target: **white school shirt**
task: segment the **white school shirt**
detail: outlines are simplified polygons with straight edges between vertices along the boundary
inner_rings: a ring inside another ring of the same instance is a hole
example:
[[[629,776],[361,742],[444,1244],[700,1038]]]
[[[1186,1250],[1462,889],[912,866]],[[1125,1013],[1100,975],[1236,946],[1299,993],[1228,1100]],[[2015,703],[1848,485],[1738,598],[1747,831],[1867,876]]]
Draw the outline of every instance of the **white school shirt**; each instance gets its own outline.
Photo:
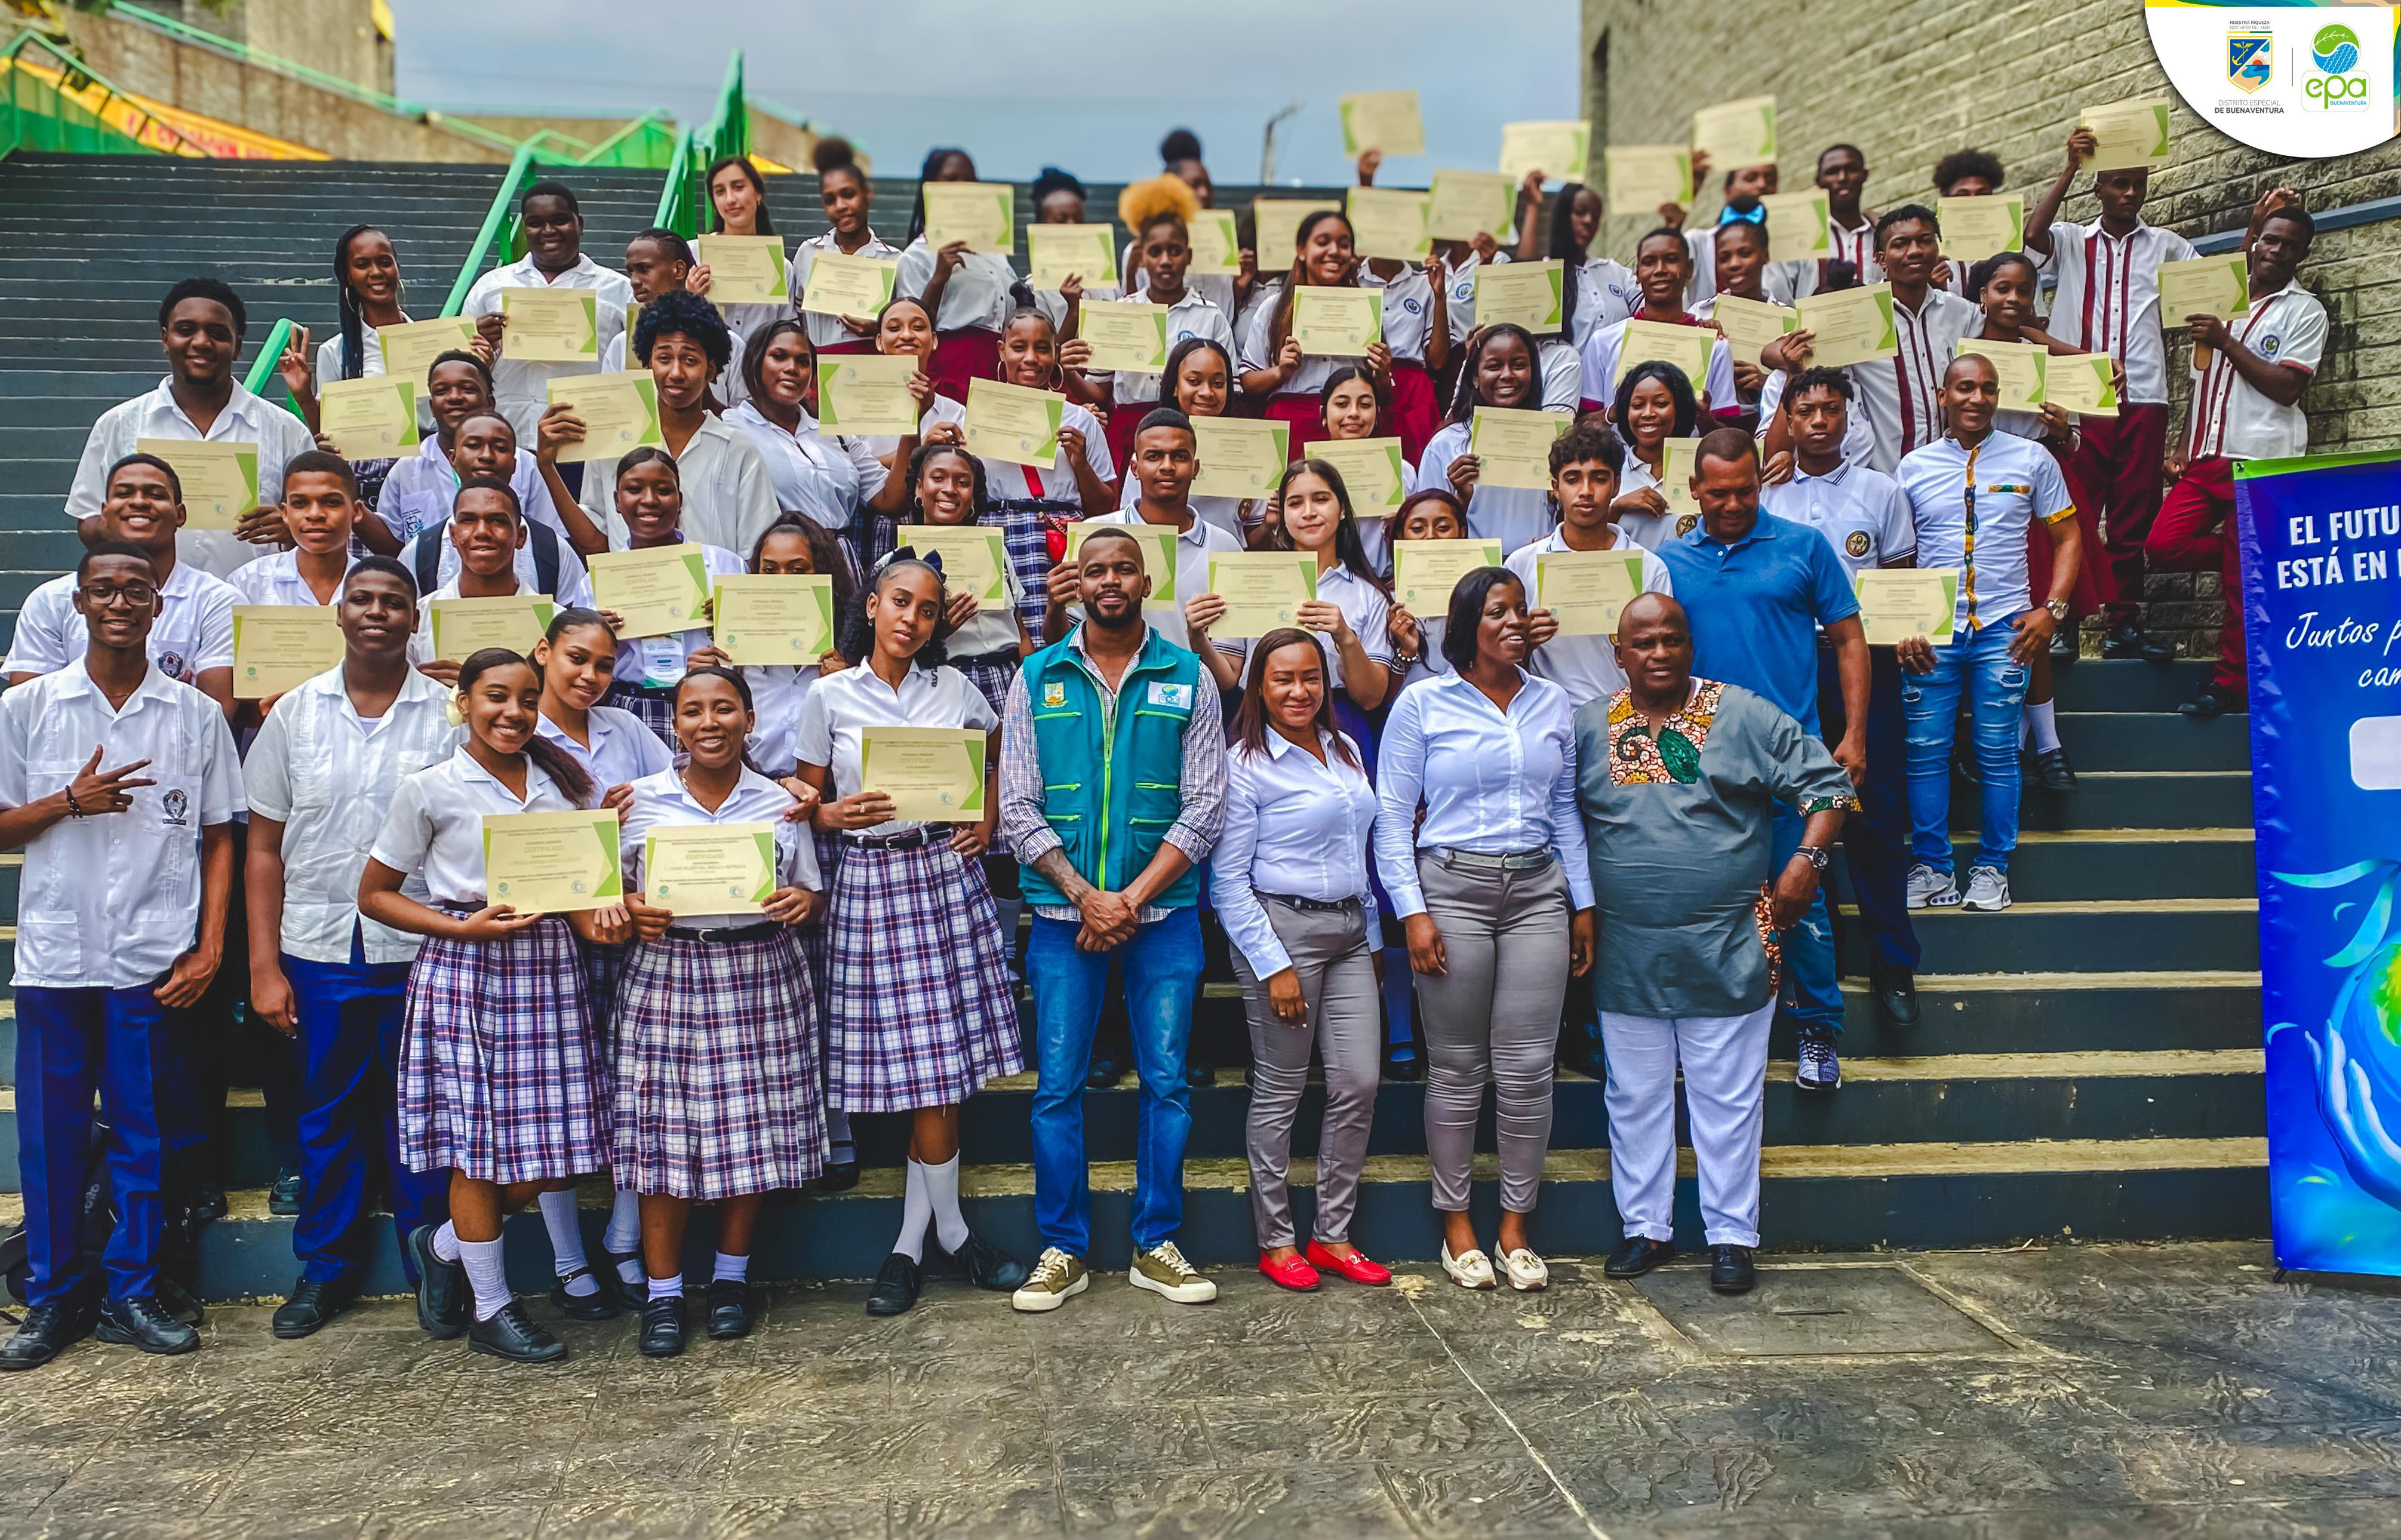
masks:
[[[821,890],[824,887],[808,826],[786,818],[797,799],[773,780],[745,766],[724,802],[713,813],[693,796],[679,774],[669,768],[635,782],[634,803],[623,815],[620,837],[624,873],[628,891],[644,891],[647,836],[663,829],[742,823],[772,824],[775,864],[772,875],[776,887]],[[762,916],[755,913],[679,914],[671,921],[676,927],[707,929],[738,928],[761,923]],[[719,1002],[693,1001],[690,1008],[702,1015],[713,1011]]]
[[[337,667],[286,692],[268,716],[242,766],[251,813],[282,823],[283,891],[281,950],[295,957],[323,963],[350,963],[354,934],[367,964],[404,963],[415,959],[423,939],[361,916],[356,901],[365,863],[403,778],[448,759],[462,738],[446,715],[452,691],[412,668],[406,671],[399,693],[380,719],[361,719],[348,694],[343,668]],[[427,894],[420,877],[405,879],[403,891],[423,902]]]
[[[1235,274],[1191,274],[1187,271],[1186,285],[1187,294],[1198,295],[1214,306],[1239,327],[1235,296]],[[1130,240],[1121,246],[1119,256],[1119,273],[1131,270],[1132,282],[1126,297],[1143,299],[1149,291],[1149,277],[1146,268],[1135,259],[1135,242]],[[1254,283],[1254,292],[1260,285]]]
[[[1257,306],[1237,331],[1242,340],[1237,361],[1239,370],[1260,371],[1273,367],[1278,351],[1271,344],[1272,327],[1281,304],[1282,289],[1276,291],[1276,303]],[[1329,357],[1303,354],[1297,366],[1274,393],[1279,396],[1296,394],[1318,397],[1335,370],[1343,366],[1365,362],[1362,357]]]
[[[1231,359],[1236,352],[1231,323],[1224,309],[1188,286],[1184,297],[1167,309],[1167,354],[1171,357],[1185,339],[1197,337],[1216,342]],[[1118,405],[1157,403],[1160,398],[1161,375],[1118,371],[1113,375],[1112,399]],[[1239,383],[1229,380],[1229,388]]]
[[[2160,308],[2158,271],[2162,262],[2191,259],[2199,254],[2186,238],[2139,221],[2125,238],[2113,237],[2099,224],[2054,223],[2050,228],[2051,257],[2041,262],[2041,271],[2056,280],[2046,331],[2064,343],[2081,351],[2107,353],[2124,366],[2126,402],[2156,405],[2167,401],[2167,353]]]
[[[795,431],[789,432],[769,419],[748,399],[724,414],[724,422],[749,440],[761,455],[778,510],[803,515],[827,529],[841,531],[850,529],[861,502],[880,494],[889,476],[885,469],[866,448],[863,439],[825,436],[815,419],[803,410]]]
[[[796,310],[804,297],[807,279],[818,253],[841,251],[835,233],[830,230],[800,242],[793,252],[789,267],[790,295]],[[797,315],[816,347],[871,341],[851,332],[839,318],[800,310]],[[862,245],[852,256],[897,261],[901,251],[875,236],[871,227]]]
[[[1865,415],[1854,399],[1845,414],[1845,431],[1839,451],[1845,461],[1867,464],[1874,454],[1875,439]],[[1755,441],[1763,444],[1790,382],[1785,371],[1769,370],[1757,405],[1759,421],[1754,431]],[[1854,376],[1854,398],[1859,386]]]
[[[621,273],[602,267],[582,254],[575,266],[554,278],[538,270],[531,254],[482,275],[470,290],[461,311],[470,316],[498,313],[502,309],[501,289],[542,287],[593,290],[597,295],[595,316],[597,358],[592,363],[513,362],[503,350],[491,367],[496,405],[515,429],[521,443],[533,443],[540,418],[548,406],[547,384],[550,379],[603,372],[611,344],[624,339],[625,308],[633,302],[632,283]]]
[[[1238,542],[1238,549],[1245,539],[1248,527],[1263,515],[1267,500],[1196,494],[1187,496],[1187,506],[1199,520],[1220,529]],[[1120,512],[1130,511],[1137,505],[1141,493],[1141,483],[1129,465],[1123,478],[1118,506]],[[1366,525],[1362,525],[1363,537]]]
[[[64,513],[70,521],[98,516],[105,501],[107,473],[118,461],[136,452],[140,439],[251,443],[258,447],[258,498],[263,507],[281,502],[284,468],[293,457],[316,448],[314,437],[298,417],[250,392],[235,378],[229,399],[203,435],[172,396],[172,376],[152,391],[110,407],[93,423],[67,495]],[[178,561],[221,578],[275,547],[240,542],[232,531],[185,529],[177,532]]]
[[[1866,421],[1871,437],[1867,461],[1873,468],[1892,474],[1904,455],[1941,438],[1945,431],[1941,406],[1941,378],[1955,356],[1957,342],[1981,332],[1983,318],[1980,306],[1929,285],[1924,303],[1914,311],[1896,297],[1892,308],[1899,351],[1895,358],[1848,365],[1845,371],[1856,392],[1850,416]]]
[[[802,705],[797,736],[798,762],[830,768],[831,801],[861,791],[863,732],[870,727],[977,728],[988,733],[999,726],[999,718],[975,685],[958,669],[946,666],[931,670],[912,665],[897,691],[864,663],[821,678]],[[871,836],[887,835],[920,827],[916,821],[892,819],[858,832]]]
[[[2075,507],[2055,457],[2039,443],[1995,432],[1970,451],[1948,435],[1904,457],[1896,480],[1908,502],[1917,542],[1917,566],[1961,569],[1954,631],[1966,632],[2007,624],[2034,606],[2028,561],[2031,527],[2074,516]],[[1972,488],[1973,523],[1968,506]]]
[[[2308,448],[2308,420],[2299,402],[2281,406],[2252,386],[2219,351],[2213,356],[2207,372],[2195,371],[2191,403],[2190,458],[2222,456],[2242,460],[2303,456]],[[2253,301],[2243,317],[2229,325],[2234,338],[2268,362],[2313,376],[2322,358],[2328,324],[2325,306],[2297,282],[2289,282],[2283,290]]]
[[[1830,213],[1829,229],[1831,246],[1827,259],[1850,262],[1858,269],[1860,284],[1871,284],[1882,281],[1882,268],[1873,259],[1875,221],[1862,211],[1861,222],[1856,228],[1844,228]],[[1964,271],[1963,265],[1954,262],[1954,271]]]
[[[1173,607],[1145,605],[1145,619],[1149,627],[1178,647],[1190,648],[1190,638],[1182,609],[1184,599],[1209,591],[1208,558],[1212,553],[1242,551],[1245,547],[1240,539],[1196,515],[1189,528],[1180,531],[1175,544],[1177,601]],[[1145,525],[1137,507],[1127,507],[1090,521],[1098,524]],[[1081,606],[1070,607],[1070,615],[1080,620]]]
[[[419,623],[410,652],[411,662],[432,661],[432,602],[461,598],[455,547],[445,551],[451,576],[421,598],[418,607]],[[562,564],[558,593],[549,596],[556,609],[592,608],[594,601],[588,581],[580,565],[571,571]],[[516,592],[540,594],[527,555],[520,549],[513,572]]]
[[[1503,557],[1546,535],[1557,523],[1547,489],[1492,486],[1479,477],[1466,501],[1465,517],[1470,538],[1500,540]],[[1471,423],[1455,423],[1439,431],[1429,442],[1412,478],[1410,491],[1451,490],[1447,473],[1453,461],[1470,452]]]
[[[1895,565],[1914,558],[1918,541],[1908,500],[1893,477],[1846,459],[1824,475],[1811,475],[1799,468],[1797,458],[1791,480],[1761,488],[1761,511],[1818,529],[1831,543],[1849,576],[1855,580],[1859,572]]]
[[[1539,338],[1537,364],[1543,385],[1542,409],[1575,414],[1580,411],[1584,394],[1584,369],[1579,351],[1560,337]]]
[[[1208,862],[1211,898],[1229,940],[1261,981],[1292,965],[1258,895],[1263,892],[1331,903],[1355,898],[1369,917],[1377,908],[1367,872],[1367,848],[1378,807],[1377,793],[1362,767],[1365,759],[1354,741],[1340,733],[1320,733],[1324,762],[1270,728],[1261,752],[1239,745],[1228,753],[1224,827]],[[1335,749],[1346,744],[1355,763],[1346,763]]]
[[[217,703],[152,666],[121,708],[113,708],[82,666],[47,674],[0,694],[0,804],[16,808],[66,789],[99,748],[103,770],[148,760],[137,777],[157,784],[130,789],[127,811],[63,819],[25,845],[13,981],[17,987],[129,989],[152,982],[195,943],[201,897],[201,829],[228,822],[244,810],[240,764],[226,717]]]
[[[741,670],[752,694],[755,726],[748,742],[751,759],[777,778],[796,772],[799,716],[804,703],[822,675],[817,665],[801,666],[747,666]]]
[[[144,649],[161,671],[181,683],[194,683],[201,670],[233,665],[232,608],[243,599],[230,584],[179,558],[159,590],[159,605]],[[48,675],[82,659],[90,642],[88,622],[74,609],[75,576],[72,572],[45,582],[25,596],[4,671]]]
[[[674,755],[643,720],[624,708],[597,705],[587,710],[588,747],[576,741],[557,723],[545,716],[537,717],[536,730],[541,736],[557,745],[583,767],[600,793],[671,768]]]
[[[377,500],[376,514],[404,541],[450,516],[460,479],[436,436],[430,434],[422,438],[418,454],[396,460]],[[519,447],[509,479],[527,521],[546,524],[566,541],[569,535],[533,453]]]
[[[682,679],[689,655],[715,645],[713,625],[693,627],[668,636],[622,639],[618,644],[613,678],[631,685],[672,683]],[[748,574],[746,559],[721,547],[699,542],[708,590],[713,596],[718,578]],[[686,537],[678,543],[688,545],[694,544]]]
[[[1017,277],[1006,255],[971,251],[965,254],[959,266],[948,276],[935,321],[938,334],[972,328],[998,331],[1014,307],[1013,289]],[[895,296],[922,299],[931,282],[939,255],[921,234],[899,254]]]
[[[1014,652],[1021,644],[1018,612],[1027,594],[1012,562],[1004,561],[1000,569],[1007,598],[998,605],[981,603],[968,620],[949,634],[945,641],[945,654],[954,660],[981,657],[1001,651]]]
[[[1616,365],[1627,322],[1618,322],[1594,331],[1583,347],[1581,362],[1587,399],[1614,402]],[[1722,335],[1712,343],[1703,380],[1687,382],[1697,392],[1708,396],[1707,412],[1740,406],[1733,378],[1730,349]]]
[[[681,527],[689,538],[747,553],[780,515],[776,495],[761,454],[750,437],[714,414],[707,415],[675,459],[683,502]],[[616,460],[587,461],[579,500],[587,516],[607,534],[611,550],[626,550],[630,534],[615,505]]]
[[[1379,289],[1382,296],[1381,323],[1383,338],[1394,361],[1425,364],[1426,339],[1430,330],[1433,290],[1421,268],[1410,264],[1390,281],[1382,280],[1363,265],[1360,275],[1362,286]]]
[[[472,757],[463,741],[448,757],[432,765],[402,777],[370,853],[374,860],[402,874],[421,873],[431,902],[481,908],[487,900],[482,822],[485,817],[577,810],[577,806],[535,762],[525,761],[527,796],[521,801]]]
[[[1594,331],[1627,319],[1641,308],[1640,286],[1631,269],[1612,258],[1589,256],[1581,263],[1570,263],[1567,268],[1577,287],[1576,308],[1567,340],[1571,348],[1580,351]]]
[[[229,582],[240,604],[320,607],[339,602],[343,584],[337,580],[331,599],[321,601],[297,570],[297,549],[280,552],[239,570]]]
[[[1358,637],[1365,653],[1379,666],[1389,664],[1393,652],[1389,632],[1390,599],[1380,587],[1338,561],[1317,574],[1317,598],[1335,603]],[[1314,633],[1322,642],[1326,659],[1326,683],[1328,690],[1341,688],[1345,682],[1342,660],[1329,633]],[[1254,639],[1243,639],[1241,650],[1246,658]]]
[[[1574,909],[1591,907],[1593,891],[1576,792],[1576,753],[1572,712],[1564,690],[1548,681],[1527,673],[1505,715],[1475,685],[1452,673],[1403,689],[1384,727],[1379,758],[1379,808],[1373,835],[1377,866],[1396,914],[1404,917],[1426,911],[1416,861],[1417,850],[1456,849],[1485,854],[1516,854],[1547,847],[1559,859]]]
[[[342,380],[342,340],[338,327],[316,349],[315,383],[321,397],[325,382]],[[377,327],[362,321],[362,359],[359,378],[381,378],[386,373]],[[427,381],[421,378],[414,381],[416,410],[420,435],[435,432]],[[403,312],[404,324],[412,319]]]
[[[1673,511],[1663,515],[1627,513],[1619,515],[1616,527],[1634,543],[1653,553],[1667,542],[1681,535],[1698,523],[1698,514]],[[1646,462],[1640,460],[1628,444],[1620,478],[1620,497],[1643,489],[1663,488],[1663,485]]]
[[[570,545],[560,543],[558,578],[553,597],[560,607],[590,606],[593,601],[587,568]],[[462,564],[460,555],[446,530],[432,537],[440,543],[436,571],[440,598],[457,598]],[[542,592],[535,559],[529,543],[515,548],[511,568],[522,591]],[[418,544],[426,536],[419,534],[405,543],[396,559],[414,575]],[[437,594],[428,593],[422,598],[428,601]]]
[[[1616,660],[1612,639],[1605,635],[1589,636],[1557,636],[1533,651],[1527,667],[1532,674],[1557,684],[1566,693],[1571,710],[1593,699],[1610,695],[1626,687],[1626,680]],[[1530,610],[1536,607],[1540,592],[1539,565],[1541,555],[1570,551],[1561,530],[1554,530],[1550,537],[1516,551],[1504,564],[1522,583]],[[1642,551],[1639,591],[1673,596],[1667,561],[1648,550]],[[1617,537],[1617,547],[1634,543],[1621,529]]]

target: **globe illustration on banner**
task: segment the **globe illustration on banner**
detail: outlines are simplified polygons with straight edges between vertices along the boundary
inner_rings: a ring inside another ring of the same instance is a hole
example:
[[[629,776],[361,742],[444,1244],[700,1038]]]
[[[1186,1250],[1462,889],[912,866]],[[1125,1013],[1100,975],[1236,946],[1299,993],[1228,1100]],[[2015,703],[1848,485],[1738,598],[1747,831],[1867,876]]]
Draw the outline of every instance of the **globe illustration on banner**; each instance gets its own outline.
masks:
[[[2319,69],[2330,74],[2347,74],[2359,61],[2359,48],[2356,35],[2346,26],[2335,24],[2321,29],[2313,39],[2312,52],[2312,60]]]
[[[2396,76],[2401,74],[2395,41],[2401,7],[2298,0],[2245,4],[2239,0],[2144,0],[2144,15],[2154,51],[2184,110],[2228,137],[2257,149],[2290,158],[2320,158],[2368,151],[2393,138],[2396,131]],[[2171,142],[2182,142],[2189,120],[2180,109]],[[2184,148],[2202,153],[2198,136]]]

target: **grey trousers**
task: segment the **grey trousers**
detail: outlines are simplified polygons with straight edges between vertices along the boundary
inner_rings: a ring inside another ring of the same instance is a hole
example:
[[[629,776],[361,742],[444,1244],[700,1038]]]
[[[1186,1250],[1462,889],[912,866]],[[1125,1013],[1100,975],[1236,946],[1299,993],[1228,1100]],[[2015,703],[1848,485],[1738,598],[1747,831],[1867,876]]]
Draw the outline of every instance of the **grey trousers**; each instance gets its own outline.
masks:
[[[1418,976],[1416,985],[1429,1059],[1424,1101],[1425,1134],[1431,1166],[1433,1207],[1444,1213],[1468,1208],[1475,1126],[1488,1077],[1495,1086],[1501,1204],[1505,1211],[1523,1214],[1534,1210],[1551,1129],[1554,1056],[1569,970],[1570,904],[1563,873],[1557,863],[1513,872],[1450,864],[1447,857],[1421,851],[1418,864],[1427,912],[1441,930],[1448,969],[1442,977]]]
[[[1306,1083],[1312,1044],[1324,1061],[1326,1093],[1316,1166],[1314,1238],[1324,1243],[1346,1243],[1355,1206],[1379,1080],[1379,1003],[1367,917],[1356,904],[1340,911],[1306,910],[1263,897],[1264,910],[1297,976],[1308,1010],[1308,1024],[1294,1028],[1274,1017],[1264,982],[1256,977],[1237,947],[1231,959],[1243,994],[1253,1050],[1246,1139],[1256,1236],[1262,1249],[1297,1244],[1287,1185],[1291,1134]]]

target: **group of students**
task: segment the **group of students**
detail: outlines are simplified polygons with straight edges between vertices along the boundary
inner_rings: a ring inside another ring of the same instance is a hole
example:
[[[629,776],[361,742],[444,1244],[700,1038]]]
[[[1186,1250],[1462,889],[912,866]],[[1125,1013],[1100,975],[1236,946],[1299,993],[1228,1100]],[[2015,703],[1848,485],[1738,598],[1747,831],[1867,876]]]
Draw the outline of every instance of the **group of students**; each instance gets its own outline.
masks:
[[[2190,247],[2140,221],[2144,172],[2101,172],[2094,226],[2053,222],[2092,141],[2079,130],[2017,254],[1947,264],[1932,209],[1861,210],[1865,159],[1846,145],[1820,157],[1839,257],[1775,263],[1759,211],[1775,168],[1735,168],[1712,229],[1670,208],[1625,265],[1590,254],[1603,212],[1593,188],[1525,180],[1516,254],[1558,256],[1571,271],[1559,336],[1474,323],[1474,267],[1511,259],[1490,237],[1440,246],[1420,268],[1359,259],[1340,213],[1305,217],[1287,269],[1188,280],[1190,215],[1214,195],[1194,140],[1171,135],[1163,175],[1127,192],[1124,271],[1030,293],[998,255],[876,237],[864,170],[830,145],[817,182],[830,228],[790,256],[795,303],[820,253],[892,256],[899,291],[874,317],[711,304],[709,271],[674,231],[643,231],[614,272],[586,255],[573,192],[543,181],[521,199],[528,253],[470,291],[474,340],[429,365],[417,455],[353,464],[313,435],[318,384],[378,372],[377,329],[409,322],[392,240],[361,225],[336,245],[341,334],[279,360],[296,417],[238,383],[244,307],[213,279],[176,283],[158,311],[169,378],[96,423],[68,502],[88,554],[24,603],[0,702],[0,845],[27,850],[17,957],[20,1118],[33,1309],[0,1368],[35,1368],[86,1332],[164,1354],[198,1345],[158,1291],[164,1215],[213,1112],[191,1084],[203,995],[240,949],[250,1018],[293,1039],[297,1280],[275,1332],[317,1331],[361,1286],[385,1196],[428,1331],[521,1362],[565,1351],[511,1292],[500,1255],[506,1214],[539,1207],[567,1316],[638,1313],[644,1354],[682,1351],[690,1205],[714,1207],[707,1334],[750,1328],[748,1262],[765,1194],[858,1182],[850,1113],[911,1114],[901,1225],[866,1308],[893,1315],[943,1275],[1050,1311],[1089,1286],[1090,1196],[1081,1108],[1114,980],[1139,1090],[1131,1282],[1180,1303],[1215,1296],[1177,1245],[1205,912],[1227,937],[1251,1037],[1249,1151],[1261,1272],[1283,1287],[1390,1280],[1349,1238],[1379,1077],[1420,1078],[1445,1272],[1464,1287],[1545,1286],[1527,1229],[1546,1156],[1555,1061],[1606,1074],[1627,1277],[1668,1254],[1677,1067],[1693,1100],[1714,1285],[1749,1287],[1766,1030],[1779,1008],[1800,1025],[1799,1086],[1834,1091],[1842,1010],[1821,876],[1840,830],[1885,1022],[1915,1024],[1914,908],[2006,908],[2024,725],[2054,755],[2043,671],[2082,596],[2102,596],[2110,653],[2157,653],[2136,622],[2145,560],[2233,560],[2228,464],[2306,445],[2298,399],[2324,347],[2325,311],[2295,281],[2313,227],[2288,191],[2261,199],[2247,237],[2251,310],[2184,327],[2207,352],[2173,491],[2154,512],[2166,374],[2156,264]],[[844,623],[816,666],[734,667],[707,628],[634,639],[593,602],[586,557],[696,545],[707,572],[827,575]],[[1865,280],[1892,285],[1898,359],[1813,368],[1806,330],[1737,363],[1721,337],[1700,381],[1662,359],[1616,367],[1634,318],[1705,328],[1717,294],[1784,298]],[[584,423],[545,384],[575,365],[509,359],[500,291],[530,283],[596,290],[604,367],[651,370],[665,447],[579,463]],[[517,913],[485,890],[485,817],[610,808],[625,833],[623,901],[563,917]],[[959,1107],[1024,1063],[1017,975],[1032,993],[1037,1258],[1029,1264],[970,1229],[960,1202]],[[725,821],[774,824],[774,890],[757,915],[674,914],[644,896],[643,833]],[[863,773],[864,735],[895,726],[988,734],[983,814],[950,825],[907,821]],[[2127,406],[2115,420],[2008,413],[1974,337],[2111,353]],[[237,603],[333,606],[344,664],[276,698],[236,699],[230,622]],[[918,359],[919,432],[884,440],[823,432],[815,416],[818,354],[865,350]],[[1067,394],[1054,464],[1028,468],[967,452],[966,386],[992,377]],[[1208,559],[1245,548],[1310,554],[1317,595],[1284,630],[1230,639]],[[1197,497],[1198,419],[1247,412],[1289,422],[1294,461],[1262,498]],[[1962,571],[1950,633],[1870,649],[1852,588],[1859,571],[1917,564]],[[1641,577],[1614,638],[1568,634],[1540,602],[1545,554],[1630,549]],[[1081,290],[1117,287],[1169,307],[1171,351],[1158,377],[1096,374],[1076,326]],[[191,531],[163,439],[254,445],[260,503],[230,531]],[[1315,283],[1381,287],[1385,337],[1363,360],[1308,356],[1291,332],[1294,294]],[[546,594],[556,614],[535,647],[435,657],[432,602]],[[1566,413],[1542,490],[1485,483],[1469,433],[1480,406]],[[1420,615],[1391,586],[1393,541],[1497,541],[1502,556]],[[1400,436],[1412,464],[1399,509],[1367,519],[1313,442]],[[1006,602],[987,609],[899,530],[969,523],[1002,531]],[[1953,737],[1964,702],[1983,790],[1978,853],[1962,893],[1947,830]],[[1292,1129],[1313,1053],[1328,1091],[1306,1246],[1285,1185]],[[94,1276],[77,1229],[95,1093],[105,1121],[115,1229]],[[708,172],[712,229],[771,236],[767,181],[738,157]],[[1475,1122],[1494,1085],[1502,1220],[1489,1250],[1467,1217]],[[575,1188],[603,1174],[614,1190],[593,1265]],[[1971,151],[1942,161],[1946,192],[1997,187],[1998,163]],[[1085,189],[1046,171],[1036,217],[1081,222]],[[1150,560],[1144,527],[1173,529],[1173,605]],[[1667,486],[1667,443],[1696,436],[1687,487]],[[973,179],[965,153],[939,150],[925,180]],[[2239,702],[2238,653],[2200,706]]]

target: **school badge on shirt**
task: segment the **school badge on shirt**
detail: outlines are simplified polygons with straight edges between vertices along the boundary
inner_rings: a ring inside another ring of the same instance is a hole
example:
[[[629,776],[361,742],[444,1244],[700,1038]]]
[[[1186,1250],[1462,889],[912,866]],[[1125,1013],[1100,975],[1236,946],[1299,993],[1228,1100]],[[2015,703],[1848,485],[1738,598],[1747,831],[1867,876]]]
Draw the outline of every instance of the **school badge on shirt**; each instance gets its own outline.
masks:
[[[1871,546],[1871,538],[1867,531],[1854,529],[1845,536],[1845,548],[1847,555],[1854,559],[1862,559],[1868,556]]]
[[[1147,704],[1176,709],[1189,710],[1192,706],[1193,688],[1190,684],[1154,682],[1148,686]]]
[[[1049,681],[1044,684],[1043,703],[1046,708],[1061,708],[1066,706],[1066,695],[1063,682]]]
[[[168,790],[161,798],[163,822],[175,827],[188,827],[189,795],[181,788]]]

